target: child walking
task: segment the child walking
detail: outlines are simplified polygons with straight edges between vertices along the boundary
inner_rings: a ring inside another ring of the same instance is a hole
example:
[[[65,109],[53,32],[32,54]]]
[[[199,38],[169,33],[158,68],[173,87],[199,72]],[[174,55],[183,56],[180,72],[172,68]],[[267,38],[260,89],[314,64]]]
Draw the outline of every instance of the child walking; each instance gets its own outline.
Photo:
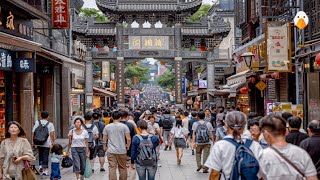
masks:
[[[52,148],[51,149],[52,156],[51,159],[51,175],[50,179],[52,180],[56,180],[61,179],[60,170],[60,163],[62,159],[63,148],[62,147],[60,144],[54,144]]]

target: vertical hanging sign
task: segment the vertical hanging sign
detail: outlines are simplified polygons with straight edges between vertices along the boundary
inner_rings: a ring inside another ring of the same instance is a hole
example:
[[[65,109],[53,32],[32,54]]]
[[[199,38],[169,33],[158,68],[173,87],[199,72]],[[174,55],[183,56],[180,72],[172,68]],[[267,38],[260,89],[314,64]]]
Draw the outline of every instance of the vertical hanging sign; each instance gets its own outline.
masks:
[[[68,29],[69,27],[69,0],[52,0],[52,24],[53,28],[63,28]]]

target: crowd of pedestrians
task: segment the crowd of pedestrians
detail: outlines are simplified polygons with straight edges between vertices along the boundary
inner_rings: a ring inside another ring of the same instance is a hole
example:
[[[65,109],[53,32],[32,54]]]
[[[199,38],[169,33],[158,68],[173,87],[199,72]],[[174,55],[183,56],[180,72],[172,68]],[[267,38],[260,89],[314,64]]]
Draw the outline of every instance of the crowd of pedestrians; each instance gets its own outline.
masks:
[[[234,108],[227,111],[222,107],[200,110],[192,109],[188,111],[179,110],[173,111],[167,108],[149,107],[138,107],[134,110],[127,109],[97,110],[80,115],[76,113],[73,114],[70,126],[68,147],[65,154],[61,145],[55,143],[55,132],[54,125],[48,121],[49,115],[47,111],[41,112],[41,120],[35,122],[32,132],[32,140],[31,145],[26,138],[24,130],[19,123],[13,121],[8,124],[6,139],[0,143],[0,179],[9,179],[22,180],[22,171],[25,167],[25,162],[35,161],[32,146],[36,146],[39,153],[39,163],[38,170],[44,176],[48,176],[52,179],[63,179],[60,171],[61,161],[68,158],[72,158],[72,165],[74,176],[78,180],[88,177],[87,172],[94,173],[94,161],[98,156],[100,173],[106,171],[104,165],[108,164],[108,180],[128,180],[139,178],[139,180],[154,180],[160,164],[160,146],[167,152],[175,149],[177,166],[183,166],[183,151],[189,148],[194,156],[197,166],[194,171],[200,173],[208,173],[208,179],[212,180],[221,179],[248,179],[252,180],[267,179],[304,179],[311,180],[320,178],[320,120],[311,120],[306,131],[301,130],[302,119],[285,112],[282,116],[273,115],[259,116],[255,113],[251,113],[247,116]],[[128,171],[134,172],[133,175],[128,175]],[[52,162],[49,167],[49,158]]]

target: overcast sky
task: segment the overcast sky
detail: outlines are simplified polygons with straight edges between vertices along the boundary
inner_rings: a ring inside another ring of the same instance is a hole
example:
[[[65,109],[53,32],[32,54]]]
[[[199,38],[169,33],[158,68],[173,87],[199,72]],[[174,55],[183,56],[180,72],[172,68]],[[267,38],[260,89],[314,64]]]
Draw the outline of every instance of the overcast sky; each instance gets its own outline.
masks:
[[[95,1],[96,0],[84,0],[84,7],[91,8],[97,8]],[[203,0],[204,3],[210,3],[213,1],[211,0]]]

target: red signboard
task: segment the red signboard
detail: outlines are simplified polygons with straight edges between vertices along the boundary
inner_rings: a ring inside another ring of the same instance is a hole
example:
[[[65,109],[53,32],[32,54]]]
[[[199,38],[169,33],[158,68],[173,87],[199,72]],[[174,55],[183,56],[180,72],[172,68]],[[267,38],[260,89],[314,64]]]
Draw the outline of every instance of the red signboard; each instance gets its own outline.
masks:
[[[52,22],[53,28],[69,28],[69,0],[52,0]]]

